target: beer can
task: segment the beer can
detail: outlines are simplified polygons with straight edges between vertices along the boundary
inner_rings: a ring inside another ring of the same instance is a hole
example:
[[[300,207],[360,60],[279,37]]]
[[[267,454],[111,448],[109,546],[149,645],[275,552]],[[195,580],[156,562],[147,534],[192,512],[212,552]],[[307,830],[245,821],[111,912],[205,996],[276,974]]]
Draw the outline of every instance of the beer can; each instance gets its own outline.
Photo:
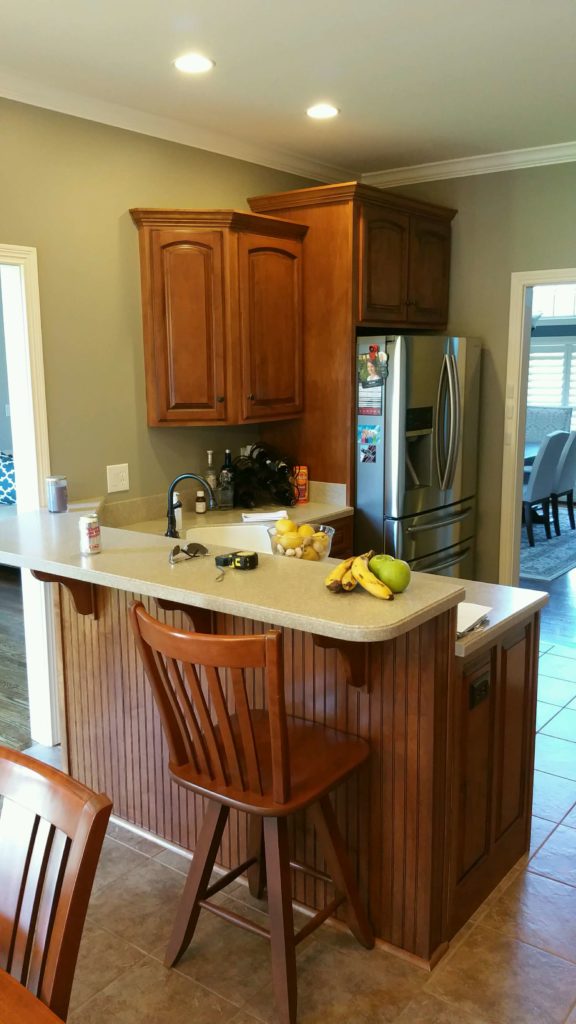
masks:
[[[68,501],[67,478],[63,476],[49,476],[45,478],[47,506],[50,512],[63,512],[67,511]]]
[[[96,512],[81,516],[79,520],[80,542],[80,550],[82,555],[89,555],[101,552],[101,535],[99,522],[97,513]]]

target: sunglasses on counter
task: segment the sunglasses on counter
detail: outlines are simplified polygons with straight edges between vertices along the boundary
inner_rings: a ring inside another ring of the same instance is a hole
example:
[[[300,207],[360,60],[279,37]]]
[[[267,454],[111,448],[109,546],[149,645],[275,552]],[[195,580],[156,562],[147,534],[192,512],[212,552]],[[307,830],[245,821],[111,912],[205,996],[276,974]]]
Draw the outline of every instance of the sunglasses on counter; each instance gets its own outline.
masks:
[[[177,545],[172,548],[169,554],[169,564],[175,564],[188,558],[193,558],[206,555],[208,551],[206,547],[199,543],[192,542],[182,546]]]

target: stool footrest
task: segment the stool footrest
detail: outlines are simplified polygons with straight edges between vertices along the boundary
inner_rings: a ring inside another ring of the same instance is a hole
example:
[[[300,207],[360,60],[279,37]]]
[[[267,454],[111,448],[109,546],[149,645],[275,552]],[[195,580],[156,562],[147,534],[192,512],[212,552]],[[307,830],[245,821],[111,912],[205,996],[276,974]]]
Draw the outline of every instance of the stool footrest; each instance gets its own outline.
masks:
[[[327,874],[317,870],[301,862],[295,861],[290,861],[290,867],[293,869],[316,878],[319,880],[333,885],[333,879]]]
[[[218,904],[212,903],[204,899],[199,901],[199,906],[224,919],[243,928],[248,931],[270,940],[270,932],[253,921],[231,911]]]
[[[220,891],[236,879],[240,875],[250,867],[257,861],[257,857],[252,857],[245,861],[237,867],[223,875],[218,881],[214,883],[205,890],[205,898],[210,897]]]
[[[331,916],[340,905],[346,901],[345,895],[339,895],[334,898],[324,909],[320,911],[301,929],[294,935],[294,944],[297,945],[320,926],[327,918]]]

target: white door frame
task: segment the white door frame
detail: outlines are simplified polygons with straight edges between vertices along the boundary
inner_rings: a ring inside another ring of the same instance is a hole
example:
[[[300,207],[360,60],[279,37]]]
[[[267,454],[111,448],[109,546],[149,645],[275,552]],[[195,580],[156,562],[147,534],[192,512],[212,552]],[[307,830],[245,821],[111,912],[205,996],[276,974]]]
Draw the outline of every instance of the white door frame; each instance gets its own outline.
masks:
[[[0,285],[2,293],[13,446],[19,511],[35,510],[44,504],[44,478],[50,471],[37,261],[36,249],[22,246],[0,245]],[[53,612],[49,592],[26,570],[22,570],[22,584],[26,657],[30,710],[31,734],[34,741],[47,745],[59,743],[57,666],[54,638]]]
[[[523,460],[520,456],[524,447],[527,395],[528,370],[531,332],[532,288],[536,285],[574,283],[576,279],[576,267],[556,270],[547,270],[513,273],[511,277],[511,290],[506,387],[505,394],[505,419],[501,503],[499,575],[499,583],[517,585],[520,565],[521,512],[523,479]]]

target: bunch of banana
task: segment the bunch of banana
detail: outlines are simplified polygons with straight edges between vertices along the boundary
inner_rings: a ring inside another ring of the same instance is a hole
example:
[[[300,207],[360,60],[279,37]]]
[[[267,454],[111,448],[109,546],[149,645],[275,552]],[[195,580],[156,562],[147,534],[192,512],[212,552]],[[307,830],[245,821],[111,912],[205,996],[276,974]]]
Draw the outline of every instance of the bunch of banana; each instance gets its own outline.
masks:
[[[325,580],[325,585],[331,592],[336,593],[343,590],[350,591],[356,587],[358,581],[352,576],[351,569],[355,557],[351,557],[340,562],[329,574]]]
[[[391,589],[384,583],[378,579],[370,569],[368,563],[374,552],[370,552],[363,555],[358,556],[352,560],[351,573],[355,580],[367,591],[375,597],[386,600],[394,600],[394,595]]]

